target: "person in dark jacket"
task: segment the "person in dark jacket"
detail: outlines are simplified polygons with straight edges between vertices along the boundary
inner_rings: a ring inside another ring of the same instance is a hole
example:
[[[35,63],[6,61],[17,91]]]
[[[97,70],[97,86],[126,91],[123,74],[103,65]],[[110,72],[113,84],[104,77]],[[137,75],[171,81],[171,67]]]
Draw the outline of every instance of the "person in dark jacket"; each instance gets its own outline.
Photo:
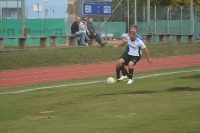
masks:
[[[106,43],[101,41],[101,39],[97,33],[96,32],[94,27],[92,23],[93,23],[93,18],[89,18],[89,20],[87,24],[87,28],[90,34],[89,35],[90,39],[91,38],[97,39],[96,40],[101,46],[105,46]]]
[[[90,40],[85,32],[81,31],[79,31],[80,20],[80,16],[79,18],[77,15],[76,20],[71,26],[71,34],[77,36],[75,37],[80,37],[80,39],[78,41],[78,45],[81,46],[85,46],[85,38],[87,41],[91,41]]]

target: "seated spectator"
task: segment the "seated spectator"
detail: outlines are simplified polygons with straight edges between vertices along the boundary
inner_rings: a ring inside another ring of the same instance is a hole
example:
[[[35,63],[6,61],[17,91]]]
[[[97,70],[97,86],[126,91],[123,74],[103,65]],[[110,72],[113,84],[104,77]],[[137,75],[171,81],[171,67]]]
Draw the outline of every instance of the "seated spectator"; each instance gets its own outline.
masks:
[[[79,31],[80,20],[80,16],[79,18],[77,15],[76,20],[71,26],[71,34],[77,36],[75,37],[79,37],[81,38],[77,41],[79,46],[85,46],[85,38],[88,42],[90,40],[87,35],[86,32],[82,31]]]
[[[86,42],[90,41],[90,40],[86,39],[89,38],[88,35],[90,35],[90,33],[87,28],[87,26],[86,17],[83,17],[81,23],[80,21],[79,30],[79,31],[83,32],[82,31],[86,33],[87,35],[87,37],[85,40],[86,41],[85,43],[87,47],[88,45],[88,43]]]
[[[106,43],[101,41],[101,39],[98,34],[97,34],[93,25],[93,18],[90,18],[87,24],[87,28],[90,34],[89,35],[90,39],[91,38],[97,39],[96,40],[101,46],[105,46]]]

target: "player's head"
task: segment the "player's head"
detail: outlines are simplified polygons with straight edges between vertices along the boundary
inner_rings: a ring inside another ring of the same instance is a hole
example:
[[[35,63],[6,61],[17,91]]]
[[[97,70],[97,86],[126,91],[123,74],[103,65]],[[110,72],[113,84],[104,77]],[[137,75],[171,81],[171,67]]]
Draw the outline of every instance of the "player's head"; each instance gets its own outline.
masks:
[[[93,22],[93,18],[89,18],[89,22],[92,23]]]
[[[76,22],[79,23],[80,21],[80,17],[77,16],[76,18]]]
[[[133,41],[137,38],[136,33],[135,31],[130,31],[129,36],[131,41]]]
[[[132,24],[130,27],[130,31],[138,32],[137,31],[138,27],[136,25]]]

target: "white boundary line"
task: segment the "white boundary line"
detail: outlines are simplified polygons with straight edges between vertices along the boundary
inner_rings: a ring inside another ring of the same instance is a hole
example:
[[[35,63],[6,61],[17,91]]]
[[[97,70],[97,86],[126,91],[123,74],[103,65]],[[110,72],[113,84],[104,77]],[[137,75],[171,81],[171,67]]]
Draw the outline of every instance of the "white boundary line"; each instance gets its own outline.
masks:
[[[83,83],[71,84],[62,85],[54,86],[43,87],[30,89],[24,90],[19,91],[9,92],[0,93],[0,95],[12,94],[16,94],[21,93],[34,91],[38,90],[42,90],[56,88],[71,86],[77,86],[82,85],[93,84],[103,82],[105,82],[105,80],[101,81],[99,81],[87,82]],[[181,71],[173,72],[165,73],[155,74],[144,76],[133,78],[135,79],[139,79],[153,77],[161,76],[166,75],[181,73],[185,73],[194,72],[200,71],[200,70],[192,70],[190,71]]]

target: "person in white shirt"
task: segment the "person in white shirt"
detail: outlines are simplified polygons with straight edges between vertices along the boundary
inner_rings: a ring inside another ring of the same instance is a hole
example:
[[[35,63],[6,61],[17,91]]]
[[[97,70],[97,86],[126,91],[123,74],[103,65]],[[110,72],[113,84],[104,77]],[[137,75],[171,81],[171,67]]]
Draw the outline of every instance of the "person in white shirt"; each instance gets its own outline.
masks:
[[[86,39],[85,37],[86,41],[85,45],[88,46],[88,43],[86,42],[90,41],[89,37],[87,36],[91,34],[90,33],[87,28],[87,24],[86,19],[87,21],[86,17],[83,17],[81,23],[80,21],[79,30],[81,32],[85,32],[86,34]]]
[[[116,79],[119,79],[120,77],[121,66],[122,68],[124,63],[128,63],[128,69],[129,71],[128,76],[129,80],[128,80],[127,84],[132,84],[133,82],[133,66],[140,60],[141,56],[141,50],[142,48],[145,52],[147,57],[147,61],[150,65],[152,62],[148,49],[143,42],[138,37],[137,39],[136,32],[134,31],[130,31],[130,33],[128,37],[122,41],[122,43],[118,45],[114,45],[113,48],[115,49],[126,44],[127,43],[129,47],[129,52],[126,52],[128,53],[122,55],[120,59],[117,61],[116,68]]]

